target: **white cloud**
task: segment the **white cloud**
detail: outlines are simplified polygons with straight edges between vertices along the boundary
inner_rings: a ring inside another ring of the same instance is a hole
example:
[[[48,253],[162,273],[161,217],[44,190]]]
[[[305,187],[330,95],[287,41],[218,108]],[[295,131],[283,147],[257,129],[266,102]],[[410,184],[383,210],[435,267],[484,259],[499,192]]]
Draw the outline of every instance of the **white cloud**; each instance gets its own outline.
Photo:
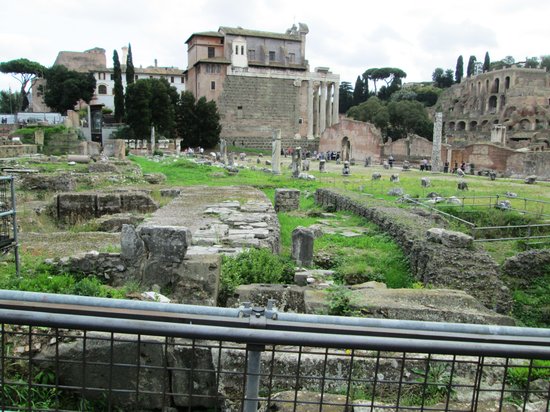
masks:
[[[3,23],[0,29],[0,61],[24,57],[50,66],[60,50],[81,51],[95,47],[105,48],[109,62],[113,51],[131,42],[135,65],[152,65],[156,57],[159,65],[176,66],[184,69],[187,63],[185,41],[193,32],[215,30],[220,26],[235,26],[268,31],[283,32],[294,23],[303,22],[309,25],[306,56],[312,68],[326,65],[344,81],[355,82],[356,77],[369,67],[396,66],[408,73],[407,81],[429,80],[435,67],[454,68],[458,55],[462,54],[466,61],[471,53],[481,59],[488,50],[493,60],[512,54],[517,60],[550,53],[547,43],[550,33],[547,17],[550,13],[550,3],[539,0],[464,0],[455,4],[432,0],[413,2],[406,0],[394,0],[391,4],[352,0],[341,0],[335,3],[322,0],[232,0],[197,0],[185,3],[180,0],[134,1],[96,0],[92,3],[61,0],[27,0],[23,2],[8,1],[2,8]],[[12,83],[10,76],[0,75],[0,89],[6,89]]]

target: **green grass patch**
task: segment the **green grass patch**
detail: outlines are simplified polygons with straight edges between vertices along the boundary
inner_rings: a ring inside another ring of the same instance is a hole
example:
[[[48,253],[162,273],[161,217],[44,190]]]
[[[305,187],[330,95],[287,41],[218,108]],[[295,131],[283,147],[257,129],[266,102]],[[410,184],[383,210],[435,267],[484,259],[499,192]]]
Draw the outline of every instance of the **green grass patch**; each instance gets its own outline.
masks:
[[[516,289],[513,293],[513,300],[514,300],[512,312],[514,317],[520,321],[524,325],[530,327],[541,327],[550,328],[550,267],[547,267],[547,274],[532,281],[526,288],[520,289]]]
[[[281,283],[283,284],[293,282],[294,266],[289,258],[277,255],[266,249],[251,249],[233,257],[223,256],[222,263],[222,269],[220,279],[220,287],[218,299],[219,306],[225,306],[228,300],[232,295],[237,287],[241,285],[257,283],[277,284]]]

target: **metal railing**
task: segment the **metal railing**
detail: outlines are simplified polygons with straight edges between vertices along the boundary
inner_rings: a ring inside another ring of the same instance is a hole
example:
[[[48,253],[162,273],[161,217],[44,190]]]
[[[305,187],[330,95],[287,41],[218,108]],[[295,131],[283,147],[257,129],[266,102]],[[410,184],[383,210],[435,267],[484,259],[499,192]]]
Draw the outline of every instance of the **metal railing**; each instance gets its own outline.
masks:
[[[430,198],[408,198],[407,203],[428,209],[433,212],[459,224],[465,226],[469,234],[474,238],[474,242],[487,242],[517,240],[550,240],[550,223],[543,223],[543,221],[535,223],[520,225],[492,226],[479,226],[465,219],[444,211],[437,207],[435,203],[425,203],[434,199]],[[464,209],[465,207],[482,208],[495,208],[499,201],[503,199],[514,202],[515,201],[523,203],[523,208],[519,207],[511,207],[507,210],[520,213],[526,215],[533,215],[538,219],[550,219],[550,214],[545,214],[545,205],[550,205],[550,202],[533,199],[523,198],[509,198],[497,195],[493,196],[469,196],[458,197],[460,204],[444,203],[439,203],[446,208],[459,208]],[[485,237],[483,233],[494,232],[501,232],[500,236]],[[533,209],[538,207],[538,211]]]
[[[13,176],[0,176],[0,253],[3,254],[13,250],[17,276],[20,272],[19,261],[18,231],[17,233],[16,204],[16,199]]]
[[[0,404],[4,410],[155,410],[268,411],[272,410],[317,411],[329,410],[366,411],[499,411],[513,403],[521,410],[548,410],[550,403],[550,330],[488,325],[477,325],[291,314],[279,312],[270,303],[267,308],[243,307],[234,309],[120,300],[0,290],[0,315],[2,339],[0,354]]]

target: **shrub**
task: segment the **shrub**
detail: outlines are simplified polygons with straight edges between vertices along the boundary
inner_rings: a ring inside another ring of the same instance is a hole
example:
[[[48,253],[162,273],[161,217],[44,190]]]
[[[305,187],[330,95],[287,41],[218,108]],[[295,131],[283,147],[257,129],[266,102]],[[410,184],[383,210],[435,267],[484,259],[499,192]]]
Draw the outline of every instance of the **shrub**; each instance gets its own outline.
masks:
[[[251,249],[233,257],[223,257],[220,281],[219,304],[223,306],[227,303],[227,300],[239,285],[257,283],[268,283],[272,284],[281,283],[287,283],[292,281],[294,273],[294,266],[288,257],[287,258],[276,255],[270,251],[265,249]]]
[[[509,367],[507,371],[507,379],[512,384],[523,388],[526,387],[529,382],[541,379],[548,381],[550,381],[550,360],[533,360],[530,368],[529,365],[513,367]]]
[[[354,303],[352,293],[349,289],[344,286],[340,285],[336,285],[326,290],[328,293],[329,307],[328,314],[336,316],[359,316],[360,312],[352,307]]]

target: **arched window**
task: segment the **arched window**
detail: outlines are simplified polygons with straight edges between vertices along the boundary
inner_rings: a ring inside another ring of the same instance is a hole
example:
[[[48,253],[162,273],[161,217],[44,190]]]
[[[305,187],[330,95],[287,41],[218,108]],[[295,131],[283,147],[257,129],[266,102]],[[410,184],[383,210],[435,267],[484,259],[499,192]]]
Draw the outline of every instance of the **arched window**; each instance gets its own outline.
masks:
[[[105,85],[99,85],[98,88],[98,94],[105,95],[107,94],[107,86]]]

